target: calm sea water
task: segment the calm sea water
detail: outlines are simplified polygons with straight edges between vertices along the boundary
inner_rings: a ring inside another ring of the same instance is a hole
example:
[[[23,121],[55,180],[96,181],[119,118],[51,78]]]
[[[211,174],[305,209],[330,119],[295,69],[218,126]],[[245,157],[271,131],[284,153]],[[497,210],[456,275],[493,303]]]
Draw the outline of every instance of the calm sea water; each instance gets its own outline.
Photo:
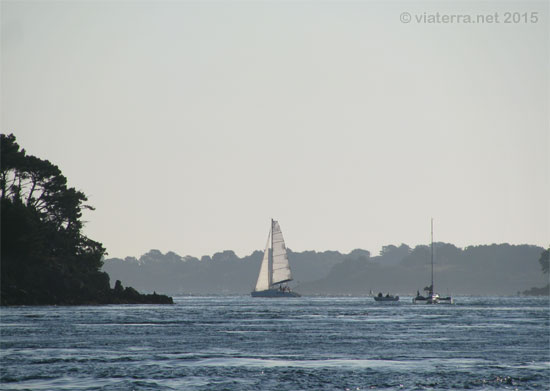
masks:
[[[379,389],[427,390],[460,389],[489,390],[550,390],[550,311],[548,298],[458,298],[458,303],[451,306],[411,305],[411,298],[402,298],[399,303],[375,303],[372,298],[333,298],[255,299],[248,297],[180,297],[173,306],[25,307],[1,308],[1,370],[1,390],[356,390]]]

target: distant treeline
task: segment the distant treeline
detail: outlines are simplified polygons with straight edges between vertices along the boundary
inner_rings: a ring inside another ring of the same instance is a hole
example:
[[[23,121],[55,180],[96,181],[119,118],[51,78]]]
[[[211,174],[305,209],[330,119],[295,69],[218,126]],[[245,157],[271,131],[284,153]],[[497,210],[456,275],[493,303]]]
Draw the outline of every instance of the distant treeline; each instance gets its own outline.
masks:
[[[289,258],[294,279],[295,290],[305,295],[367,295],[371,292],[389,292],[405,295],[421,290],[430,283],[430,246],[420,245],[413,248],[403,244],[399,246],[385,246],[378,256],[372,256],[368,251],[359,249],[346,254],[335,251],[317,252],[313,251],[297,252],[289,251]],[[152,250],[138,258],[106,259],[103,267],[112,277],[146,292],[161,291],[171,294],[248,294],[255,284],[262,256],[260,250],[242,258],[229,250],[199,259],[191,256],[182,257],[172,251],[164,254],[157,250]],[[499,244],[471,246],[462,249],[448,243],[435,243],[435,288],[440,294],[469,295],[513,295],[531,288],[547,285],[549,276],[542,272],[540,259],[544,249],[539,246]]]
[[[534,286],[540,286],[548,284],[548,276],[543,274],[539,260],[544,248],[528,245],[494,244],[490,245],[470,246],[462,249],[448,243],[434,243],[434,281],[435,291],[445,295],[514,295]],[[389,292],[403,294],[412,294],[430,284],[430,246],[422,245],[411,248],[405,245],[384,247],[380,255],[364,263],[359,260],[349,259],[335,266],[325,278],[314,282],[303,284],[302,289],[306,292],[321,294],[365,294],[369,292]]]

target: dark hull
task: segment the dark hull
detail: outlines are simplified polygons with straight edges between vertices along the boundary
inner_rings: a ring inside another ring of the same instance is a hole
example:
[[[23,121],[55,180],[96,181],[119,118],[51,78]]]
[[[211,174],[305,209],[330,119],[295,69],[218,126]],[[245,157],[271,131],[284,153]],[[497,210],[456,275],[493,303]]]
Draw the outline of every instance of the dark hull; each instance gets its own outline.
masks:
[[[379,297],[375,296],[374,299],[375,301],[382,302],[395,302],[399,300],[399,296],[393,297]]]
[[[251,292],[251,296],[254,297],[277,298],[285,298],[296,297],[300,297],[302,296],[295,292],[283,291],[276,289],[272,289],[268,290],[260,291],[255,291]]]

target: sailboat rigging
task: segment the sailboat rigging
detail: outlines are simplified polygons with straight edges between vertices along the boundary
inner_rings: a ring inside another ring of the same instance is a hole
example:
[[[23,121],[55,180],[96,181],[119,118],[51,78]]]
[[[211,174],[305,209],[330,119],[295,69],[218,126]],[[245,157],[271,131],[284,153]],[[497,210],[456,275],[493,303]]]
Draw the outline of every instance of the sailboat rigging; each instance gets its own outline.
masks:
[[[422,296],[418,291],[416,297],[412,301],[416,304],[454,304],[452,297],[440,297],[439,294],[435,293],[434,286],[434,253],[433,230],[433,217],[431,220],[431,244],[430,249],[431,257],[431,285],[423,289],[429,294],[426,296]]]
[[[271,222],[271,228],[268,237],[255,289],[251,293],[251,297],[301,297],[298,293],[292,292],[287,283],[292,281],[292,277],[285,244],[279,223],[272,219]]]

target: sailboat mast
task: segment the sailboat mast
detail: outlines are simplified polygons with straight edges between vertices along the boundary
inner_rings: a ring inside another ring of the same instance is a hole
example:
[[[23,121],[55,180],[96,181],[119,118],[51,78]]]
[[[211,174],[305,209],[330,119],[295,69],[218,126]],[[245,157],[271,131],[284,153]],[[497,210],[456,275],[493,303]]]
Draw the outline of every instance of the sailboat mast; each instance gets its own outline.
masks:
[[[433,296],[434,292],[434,264],[433,260],[434,261],[433,237],[433,217],[431,220],[431,293]]]
[[[270,232],[271,238],[271,248],[269,260],[269,266],[268,270],[269,274],[269,287],[271,288],[272,283],[273,279],[273,254],[274,250],[273,243],[273,229],[274,221],[275,220],[271,219],[271,228]]]

